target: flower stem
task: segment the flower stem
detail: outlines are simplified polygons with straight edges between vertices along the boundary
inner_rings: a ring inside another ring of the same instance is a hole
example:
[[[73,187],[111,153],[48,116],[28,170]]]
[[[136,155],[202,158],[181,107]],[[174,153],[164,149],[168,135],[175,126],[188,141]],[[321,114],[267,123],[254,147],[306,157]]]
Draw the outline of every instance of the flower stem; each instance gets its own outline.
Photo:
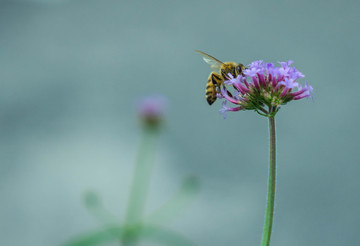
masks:
[[[152,168],[153,168],[157,138],[158,136],[158,132],[156,128],[145,125],[143,128],[143,132],[134,168],[133,178],[130,190],[128,205],[125,219],[124,230],[120,239],[120,245],[127,246],[137,246],[139,238],[138,238],[141,228],[148,188],[150,181]]]
[[[261,246],[269,246],[270,242],[271,235],[273,222],[273,218],[275,201],[275,194],[276,172],[276,146],[275,123],[275,117],[269,117],[269,123],[270,145],[270,153],[269,174],[268,185],[267,204],[263,234],[262,239]]]
[[[148,187],[150,182],[151,172],[153,165],[155,155],[154,155],[156,147],[156,142],[158,135],[158,131],[148,127],[144,127],[143,135],[140,144],[134,170],[130,193],[125,221],[125,224],[131,226],[140,222],[143,217],[145,201],[146,201]]]

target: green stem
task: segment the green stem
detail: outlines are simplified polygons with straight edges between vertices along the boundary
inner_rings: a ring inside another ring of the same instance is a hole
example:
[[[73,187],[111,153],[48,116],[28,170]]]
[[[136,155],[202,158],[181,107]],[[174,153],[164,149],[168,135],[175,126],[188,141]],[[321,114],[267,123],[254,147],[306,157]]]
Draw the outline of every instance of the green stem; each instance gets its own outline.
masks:
[[[266,213],[265,218],[263,234],[262,239],[261,246],[269,246],[270,242],[271,235],[273,222],[273,218],[275,201],[275,194],[276,172],[276,144],[275,125],[275,121],[274,117],[268,117],[269,119],[270,146],[270,158],[268,186],[267,203]]]
[[[152,128],[145,126],[142,138],[139,147],[137,159],[135,164],[132,182],[129,198],[126,216],[125,221],[125,225],[132,226],[141,221],[143,217],[144,209],[147,195],[148,187],[150,182],[151,172],[153,166],[154,160],[155,155],[156,143],[158,132]]]

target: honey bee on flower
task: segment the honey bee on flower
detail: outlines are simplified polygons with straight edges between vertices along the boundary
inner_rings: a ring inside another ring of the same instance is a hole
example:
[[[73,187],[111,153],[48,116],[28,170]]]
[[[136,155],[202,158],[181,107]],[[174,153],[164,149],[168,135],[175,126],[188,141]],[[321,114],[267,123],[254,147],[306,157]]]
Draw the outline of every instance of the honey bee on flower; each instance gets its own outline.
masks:
[[[220,92],[220,88],[223,82],[229,78],[227,74],[231,74],[231,76],[236,76],[240,75],[245,68],[244,64],[232,62],[223,62],[212,56],[200,51],[196,50],[196,52],[202,55],[205,62],[209,64],[214,71],[210,73],[206,86],[206,93],[205,97],[209,105],[211,105],[215,102],[217,98],[217,94]]]
[[[312,97],[313,88],[305,80],[305,85],[303,86],[297,81],[305,76],[294,67],[290,66],[294,61],[280,62],[279,61],[280,67],[276,67],[273,63],[265,63],[261,60],[250,63],[242,74],[237,75],[236,77],[231,74],[228,74],[228,80],[224,81],[223,85],[217,97],[225,99],[220,110],[220,112],[224,114],[229,111],[250,110],[254,110],[263,116],[272,117],[279,111],[281,105],[283,105],[293,100],[298,100],[303,98]],[[231,84],[234,90],[230,91],[226,86]],[[227,101],[237,106],[233,107],[227,106]]]
[[[216,100],[214,98],[224,99],[220,111],[226,118],[226,113],[230,111],[253,110],[259,114],[268,118],[269,124],[269,171],[267,201],[263,234],[261,244],[263,246],[269,246],[271,237],[275,204],[276,166],[276,149],[275,116],[281,106],[293,100],[298,100],[304,98],[312,97],[313,88],[306,81],[304,86],[297,81],[305,76],[292,65],[293,61],[279,62],[280,66],[276,67],[273,63],[265,63],[261,60],[255,61],[250,64],[246,67],[242,65],[231,62],[223,63],[213,57],[201,52],[197,52],[204,55],[204,60],[211,65],[215,62],[214,68],[221,69],[221,76],[215,72],[211,73],[208,80],[208,85],[211,85],[210,92],[205,94],[210,105]],[[239,72],[235,69],[224,69],[227,68],[234,68],[237,66],[241,67]],[[231,107],[227,106],[228,101],[235,106]],[[216,98],[212,95],[216,93]],[[210,99],[207,94],[211,94]]]

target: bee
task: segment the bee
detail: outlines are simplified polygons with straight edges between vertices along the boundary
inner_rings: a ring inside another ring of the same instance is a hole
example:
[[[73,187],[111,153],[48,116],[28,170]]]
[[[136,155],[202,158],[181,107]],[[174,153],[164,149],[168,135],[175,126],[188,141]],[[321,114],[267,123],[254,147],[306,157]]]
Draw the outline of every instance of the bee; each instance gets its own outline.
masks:
[[[202,55],[205,62],[209,64],[214,71],[210,73],[206,86],[205,95],[207,101],[210,106],[217,100],[217,95],[220,91],[220,87],[223,82],[229,78],[228,73],[235,77],[242,73],[245,68],[243,64],[232,62],[222,62],[214,57],[207,54],[203,52],[196,50],[196,52]]]

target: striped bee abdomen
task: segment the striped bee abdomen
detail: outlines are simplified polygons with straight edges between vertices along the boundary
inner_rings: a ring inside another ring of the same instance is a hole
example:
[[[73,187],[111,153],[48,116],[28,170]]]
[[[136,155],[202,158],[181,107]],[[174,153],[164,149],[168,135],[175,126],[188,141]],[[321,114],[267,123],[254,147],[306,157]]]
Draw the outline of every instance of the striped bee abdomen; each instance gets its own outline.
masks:
[[[207,101],[209,105],[211,105],[215,102],[217,98],[216,93],[217,95],[216,87],[213,83],[212,74],[209,75],[208,81],[206,85],[206,94],[205,96]]]

